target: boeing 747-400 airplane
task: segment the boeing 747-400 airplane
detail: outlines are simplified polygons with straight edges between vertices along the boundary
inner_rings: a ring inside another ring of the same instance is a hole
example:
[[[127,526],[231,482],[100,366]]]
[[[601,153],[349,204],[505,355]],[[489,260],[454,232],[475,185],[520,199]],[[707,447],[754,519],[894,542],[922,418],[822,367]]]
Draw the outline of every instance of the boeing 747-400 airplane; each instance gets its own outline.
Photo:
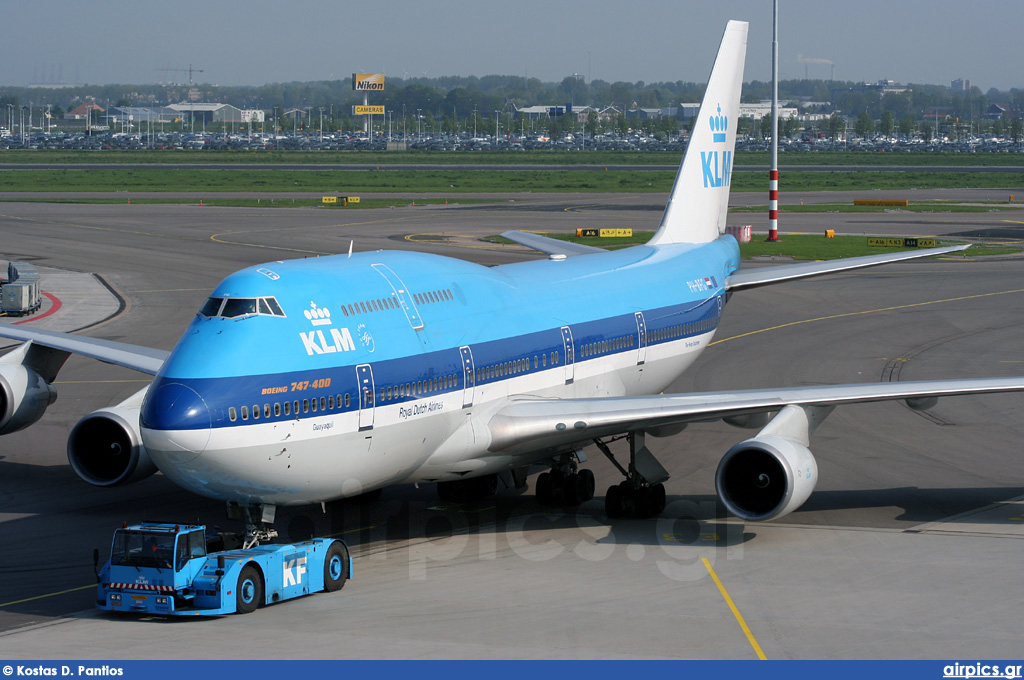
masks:
[[[660,394],[708,347],[732,293],[794,279],[960,250],[962,246],[742,271],[737,241],[724,235],[748,24],[735,21],[728,24],[691,137],[658,230],[648,244],[611,252],[516,231],[504,235],[548,254],[549,258],[489,268],[454,259],[408,252],[367,252],[256,265],[232,274],[217,286],[170,353],[74,335],[0,325],[0,335],[25,342],[0,360],[0,434],[36,423],[57,394],[51,383],[70,352],[154,374],[153,382],[124,403],[86,415],[69,434],[69,463],[83,479],[98,486],[124,485],[159,471],[184,488],[244,510],[252,542],[273,536],[272,520],[276,506],[320,503],[407,483],[437,483],[441,496],[460,499],[494,492],[499,480],[522,486],[532,466],[550,466],[534,483],[540,501],[573,505],[594,497],[594,474],[580,465],[582,448],[593,442],[608,455],[607,438],[626,435],[630,445],[628,466],[616,463],[626,479],[605,492],[607,515],[653,516],[664,510],[667,472],[644,444],[645,437],[673,434],[690,422],[715,419],[763,429],[726,452],[715,475],[718,494],[730,511],[747,520],[768,520],[794,511],[809,497],[819,476],[808,437],[835,405],[900,398],[914,408],[927,408],[939,396],[1024,390],[1024,378],[831,385],[692,394]]]

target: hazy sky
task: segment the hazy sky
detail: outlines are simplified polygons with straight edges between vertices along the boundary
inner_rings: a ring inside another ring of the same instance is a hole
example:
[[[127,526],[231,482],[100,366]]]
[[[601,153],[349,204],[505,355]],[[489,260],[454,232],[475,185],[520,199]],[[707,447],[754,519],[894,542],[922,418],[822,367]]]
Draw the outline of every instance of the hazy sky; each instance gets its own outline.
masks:
[[[726,20],[733,18],[751,22],[745,80],[770,80],[772,0],[511,0],[395,0],[352,2],[335,0],[185,0],[129,2],[106,0],[4,0],[0,5],[5,20],[0,50],[0,86],[63,81],[72,84],[187,82],[188,74],[163,69],[204,69],[193,76],[196,82],[229,85],[349,78],[352,72],[381,72],[397,77],[457,75],[526,75],[556,82],[573,73],[609,81],[706,81]],[[1020,0],[860,0],[838,3],[827,0],[780,0],[780,78],[830,78],[834,63],[837,79],[873,82],[880,79],[948,85],[953,78],[966,78],[982,89],[1024,87],[1024,3]]]

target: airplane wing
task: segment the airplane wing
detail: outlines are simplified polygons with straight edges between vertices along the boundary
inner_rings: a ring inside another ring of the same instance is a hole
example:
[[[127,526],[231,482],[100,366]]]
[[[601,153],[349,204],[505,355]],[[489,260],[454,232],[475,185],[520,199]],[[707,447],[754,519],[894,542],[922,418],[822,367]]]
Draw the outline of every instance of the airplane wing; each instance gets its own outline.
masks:
[[[947,254],[967,249],[971,244],[916,250],[824,261],[818,261],[737,271],[730,275],[726,280],[726,290],[731,291],[767,285],[792,280],[918,258]]]
[[[501,236],[517,243],[550,255],[560,255],[570,256],[603,252],[607,252],[602,248],[574,243],[531,233],[512,230],[501,233]]]
[[[155,376],[170,353],[166,351],[118,342],[41,329],[26,329],[7,324],[0,324],[0,336],[21,341],[30,341],[35,344],[89,357],[108,363],[122,366]]]
[[[788,405],[819,407],[890,400],[910,400],[909,406],[919,408],[932,406],[931,400],[939,397],[1001,392],[1024,391],[1024,377],[829,385],[700,393],[626,397],[566,399],[516,398],[497,411],[488,423],[492,438],[490,450],[514,453],[578,442],[625,432],[742,415],[779,411]]]

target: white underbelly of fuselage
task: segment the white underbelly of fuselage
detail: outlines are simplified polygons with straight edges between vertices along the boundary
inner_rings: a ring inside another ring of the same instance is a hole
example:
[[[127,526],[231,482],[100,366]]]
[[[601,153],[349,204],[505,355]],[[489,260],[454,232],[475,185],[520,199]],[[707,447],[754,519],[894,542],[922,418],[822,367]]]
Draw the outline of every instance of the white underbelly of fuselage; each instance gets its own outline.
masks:
[[[511,457],[487,451],[490,440],[486,422],[511,396],[534,396],[544,398],[586,398],[632,396],[660,393],[695,361],[714,335],[710,332],[645,347],[642,364],[636,349],[590,358],[577,358],[570,371],[562,364],[473,386],[472,405],[466,408],[463,389],[394,403],[378,400],[370,420],[362,413],[363,425],[372,422],[372,427],[360,430],[360,412],[309,414],[288,421],[262,422],[208,430],[166,432],[145,429],[141,432],[149,454],[162,472],[178,485],[201,495],[224,500],[290,505],[307,504],[353,496],[392,484],[427,482],[476,476],[529,464],[548,456],[543,451]],[[190,436],[198,445],[189,446]]]

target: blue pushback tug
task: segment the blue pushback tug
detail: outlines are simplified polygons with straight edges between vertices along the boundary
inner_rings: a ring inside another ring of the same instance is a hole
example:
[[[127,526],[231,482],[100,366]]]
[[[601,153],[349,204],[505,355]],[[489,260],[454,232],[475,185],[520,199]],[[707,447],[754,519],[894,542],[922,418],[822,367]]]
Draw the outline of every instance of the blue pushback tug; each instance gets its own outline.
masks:
[[[321,591],[340,590],[352,575],[352,559],[345,541],[333,539],[315,539],[287,545],[262,545],[249,548],[208,552],[208,548],[216,547],[220,538],[206,535],[204,526],[144,522],[118,529],[114,535],[110,559],[97,573],[98,587],[96,604],[99,609],[165,615],[214,615],[252,612],[258,607]]]

